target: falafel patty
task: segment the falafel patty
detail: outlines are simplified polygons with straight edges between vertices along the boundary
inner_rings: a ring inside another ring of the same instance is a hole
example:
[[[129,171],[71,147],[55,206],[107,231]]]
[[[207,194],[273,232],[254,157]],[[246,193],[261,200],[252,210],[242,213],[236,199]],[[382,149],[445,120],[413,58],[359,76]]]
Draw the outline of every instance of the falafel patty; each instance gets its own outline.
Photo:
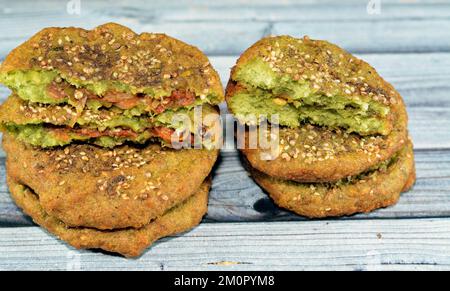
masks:
[[[312,218],[318,218],[349,215],[362,212],[369,212],[378,208],[386,207],[395,204],[398,200],[401,192],[406,191],[412,186],[415,180],[415,170],[412,143],[408,142],[394,157],[380,164],[373,170],[333,183],[301,183],[273,178],[250,167],[253,177],[260,186],[267,191],[276,204],[300,215]]]
[[[64,147],[59,147],[48,150],[24,144],[9,134],[3,136],[3,147],[7,155],[6,165],[8,175],[19,183],[29,187],[39,194],[40,204],[46,213],[72,227],[89,227],[99,229],[140,228],[193,195],[209,174],[218,156],[218,150],[194,149],[173,150],[155,143],[140,147],[127,145],[117,147],[112,150],[92,145],[82,144],[75,144]]]
[[[222,86],[218,75],[202,52],[196,48],[163,34],[143,33],[138,35],[126,27],[111,22],[89,30],[78,28],[46,28],[12,51],[0,67],[0,82],[7,86],[16,94],[11,102],[21,103],[14,115],[22,115],[31,108],[31,113],[51,113],[56,106],[61,111],[59,115],[40,119],[35,116],[27,116],[30,120],[20,125],[3,117],[12,114],[6,107],[0,107],[0,122],[4,131],[23,137],[37,130],[40,134],[22,140],[43,147],[66,145],[80,139],[106,147],[111,147],[129,141],[142,143],[152,138],[157,138],[167,141],[167,136],[179,131],[178,125],[159,121],[177,113],[186,113],[188,116],[195,106],[204,105],[215,106],[223,100]],[[115,116],[110,120],[96,120],[96,113],[104,115],[110,111]],[[60,134],[56,137],[45,133],[56,125]],[[97,121],[98,126],[90,126],[93,121]]]
[[[396,113],[402,105],[401,97],[393,87],[379,76],[374,68],[365,62],[353,56],[337,46],[325,41],[313,40],[306,37],[299,39],[288,36],[275,36],[261,39],[243,53],[232,70],[226,94],[226,98],[230,111],[243,123],[251,124],[257,122],[262,118],[270,119],[275,114],[279,116],[278,124],[294,128],[305,122],[334,129],[341,129],[362,135],[388,135],[393,129],[396,122]]]
[[[353,176],[365,171],[390,158],[402,148],[408,142],[407,121],[406,109],[402,108],[397,111],[397,122],[389,135],[362,136],[354,133],[348,133],[340,129],[332,130],[326,127],[307,124],[294,128],[280,127],[278,132],[270,132],[270,128],[265,132],[255,132],[255,129],[248,129],[239,137],[246,142],[246,146],[241,151],[250,163],[252,167],[266,174],[276,178],[304,182],[334,182],[349,176]],[[251,134],[263,134],[268,143],[275,143],[272,148],[264,149],[258,145],[255,149],[249,147],[249,139]]]
[[[205,181],[195,193],[183,203],[176,206],[154,220],[138,229],[123,229],[106,231],[92,228],[76,227],[70,227],[57,218],[47,213],[40,203],[40,195],[25,185],[19,183],[8,175],[7,181],[11,194],[17,205],[23,209],[35,222],[71,245],[76,248],[101,249],[111,252],[119,253],[127,257],[136,257],[142,254],[146,248],[162,237],[168,236],[185,231],[199,224],[203,216],[207,210],[207,204],[210,181]]]

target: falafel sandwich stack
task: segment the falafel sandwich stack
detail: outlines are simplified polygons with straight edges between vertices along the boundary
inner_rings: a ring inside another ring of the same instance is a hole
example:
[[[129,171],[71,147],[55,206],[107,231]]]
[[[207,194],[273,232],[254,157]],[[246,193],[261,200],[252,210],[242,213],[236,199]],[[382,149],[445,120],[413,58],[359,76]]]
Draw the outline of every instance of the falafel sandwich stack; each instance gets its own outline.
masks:
[[[268,192],[276,204],[304,216],[311,217],[341,216],[370,211],[396,203],[401,192],[410,188],[415,181],[415,172],[412,145],[407,129],[407,114],[402,98],[395,89],[378,75],[374,68],[340,48],[325,41],[312,40],[307,37],[299,39],[288,36],[266,37],[253,45],[242,54],[232,72],[226,91],[226,99],[230,110],[241,123],[255,127],[266,121],[280,127],[277,131],[248,129],[240,138],[247,141],[242,151],[251,172],[257,183]],[[257,135],[276,142],[276,147],[268,150],[260,146],[250,147],[249,137],[255,130]]]
[[[77,248],[98,248],[128,256],[137,256],[158,238],[186,230],[198,224],[206,212],[209,187],[208,177],[219,152],[212,147],[217,137],[210,133],[217,121],[203,122],[205,116],[218,116],[216,105],[223,100],[221,81],[205,55],[196,48],[163,34],[143,33],[139,35],[120,25],[109,23],[90,30],[75,28],[46,28],[10,53],[0,68],[0,82],[12,89],[12,94],[0,108],[0,128],[3,133],[3,146],[7,155],[7,176],[11,193],[18,205],[40,225]],[[175,144],[188,144],[195,140],[203,149],[171,147]]]

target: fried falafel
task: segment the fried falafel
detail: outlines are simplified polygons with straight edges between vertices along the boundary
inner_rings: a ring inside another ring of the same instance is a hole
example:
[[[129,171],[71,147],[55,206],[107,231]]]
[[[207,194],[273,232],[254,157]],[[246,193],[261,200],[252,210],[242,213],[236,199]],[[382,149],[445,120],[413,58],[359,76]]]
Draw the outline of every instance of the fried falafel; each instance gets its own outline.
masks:
[[[240,138],[246,141],[246,146],[240,150],[253,167],[264,173],[277,178],[302,182],[334,182],[349,176],[354,176],[390,158],[404,146],[408,139],[407,128],[407,116],[404,108],[398,110],[398,120],[389,135],[362,136],[354,133],[348,133],[340,129],[332,130],[326,127],[308,124],[304,124],[296,128],[281,127],[277,133],[271,132],[269,127],[266,133],[252,132],[256,129],[248,129],[242,132]],[[263,134],[266,140],[272,139],[276,144],[274,148],[264,149],[260,147],[252,148],[247,145],[251,134]]]
[[[249,125],[245,130],[238,131],[239,144],[245,143],[241,150],[254,178],[261,187],[265,189],[278,205],[308,217],[323,217],[348,215],[359,212],[366,212],[395,203],[403,189],[408,189],[415,181],[414,161],[411,143],[408,136],[407,125],[408,119],[404,103],[399,93],[368,64],[327,41],[312,40],[307,37],[299,39],[288,36],[265,37],[253,45],[242,54],[233,68],[226,90],[226,99],[229,109],[242,124]]]
[[[218,156],[218,150],[194,149],[175,150],[155,144],[151,144],[139,148],[127,145],[109,149],[87,144],[75,144],[64,147],[53,148],[49,150],[24,144],[9,134],[4,134],[3,147],[7,155],[6,166],[8,175],[21,184],[26,185],[39,194],[41,207],[50,215],[73,227],[90,227],[98,229],[140,228],[176,205],[182,203],[194,194],[209,174]]]
[[[231,111],[242,123],[248,123],[247,115],[269,118],[276,113],[279,117],[278,124],[294,128],[305,122],[334,129],[338,128],[364,135],[382,134],[387,135],[391,132],[396,122],[396,114],[402,99],[393,87],[379,76],[374,68],[340,48],[326,41],[312,40],[308,38],[298,39],[288,36],[265,37],[253,45],[242,54],[232,70],[226,96],[227,102]]]
[[[218,155],[217,145],[220,123],[217,106],[224,98],[219,77],[204,54],[196,48],[163,34],[143,33],[139,35],[118,24],[109,23],[90,30],[75,28],[46,28],[11,52],[0,67],[0,81],[14,91],[0,108],[0,129],[3,133],[3,146],[7,155],[6,166],[10,191],[17,204],[40,225],[77,248],[98,248],[131,256],[137,256],[147,247],[161,237],[189,229],[199,223],[207,208],[207,199],[210,183],[208,177]]]
[[[349,215],[362,212],[369,212],[375,209],[389,206],[394,204],[398,201],[401,192],[409,190],[415,180],[415,171],[413,151],[411,142],[408,142],[400,151],[390,159],[382,163],[370,171],[332,183],[302,183],[274,178],[269,176],[254,169],[250,169],[254,178],[259,185],[267,191],[276,204],[300,215],[312,218],[318,218]]]
[[[407,127],[408,118],[402,98],[394,88],[380,77],[372,67],[336,46],[325,41],[318,41],[307,38],[299,39],[287,36],[265,37],[245,51],[233,69],[226,91],[227,104],[238,120],[246,124],[266,118],[269,122],[274,114],[279,115],[280,134],[274,138],[280,141],[275,151],[266,156],[267,149],[244,147],[242,151],[253,167],[273,177],[302,182],[333,182],[348,176],[356,175],[390,158],[403,147],[408,138]],[[247,139],[248,134],[240,138]]]
[[[168,137],[184,129],[178,127],[179,123],[169,123],[167,117],[177,113],[189,113],[195,106],[202,105],[215,106],[223,100],[222,86],[218,75],[202,52],[196,48],[163,34],[143,33],[138,35],[126,27],[111,22],[91,30],[86,30],[79,28],[46,28],[12,51],[0,67],[0,82],[15,92],[14,102],[19,103],[16,115],[24,115],[30,119],[28,123],[23,120],[20,125],[4,117],[10,115],[9,108],[2,106],[0,110],[0,126],[2,130],[20,137],[22,141],[43,147],[48,147],[65,145],[77,140],[92,142],[105,147],[111,147],[128,141],[143,143],[150,139],[159,139],[168,142]],[[26,115],[27,110],[33,113],[39,113],[46,116],[42,118]],[[60,111],[60,115],[48,117],[54,113],[56,107]],[[98,114],[108,119],[98,120]],[[201,130],[192,133],[200,134]],[[113,116],[106,116],[111,112]]]
[[[136,257],[140,255],[151,245],[157,240],[163,237],[186,231],[200,223],[203,216],[207,212],[208,194],[210,185],[210,181],[205,181],[197,191],[183,203],[174,207],[142,227],[137,229],[132,228],[106,231],[92,228],[76,227],[70,227],[55,217],[47,213],[40,203],[40,195],[25,185],[19,183],[8,175],[7,182],[13,198],[19,207],[34,220],[33,221],[76,248],[81,249],[102,249],[106,251],[118,253],[127,257]]]

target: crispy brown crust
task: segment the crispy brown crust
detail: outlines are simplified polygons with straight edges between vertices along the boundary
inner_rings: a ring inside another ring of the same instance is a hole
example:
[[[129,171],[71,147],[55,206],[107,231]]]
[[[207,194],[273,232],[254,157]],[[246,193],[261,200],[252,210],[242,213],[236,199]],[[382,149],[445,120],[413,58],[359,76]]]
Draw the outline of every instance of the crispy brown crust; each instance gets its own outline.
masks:
[[[252,175],[258,184],[267,191],[276,204],[300,215],[312,218],[319,218],[349,215],[361,212],[369,212],[375,209],[389,206],[395,204],[398,200],[401,192],[409,189],[414,182],[415,177],[414,159],[412,145],[410,142],[400,153],[397,161],[385,170],[378,170],[349,184],[335,185],[331,184],[317,184],[299,183],[272,178],[256,170],[251,169]]]
[[[32,217],[32,220],[74,247],[80,249],[102,249],[111,252],[119,253],[127,257],[136,257],[142,254],[142,252],[157,240],[163,237],[171,235],[185,231],[199,224],[203,216],[207,212],[208,193],[210,185],[208,181],[202,184],[199,190],[185,202],[177,206],[143,227],[138,229],[128,229],[105,231],[89,228],[70,228],[61,221],[47,213],[42,207],[40,203],[39,198],[31,189],[17,182],[8,175],[7,182],[12,196],[16,203],[23,209],[25,213]]]
[[[412,170],[401,192],[406,192],[410,190],[414,185],[416,181],[416,171],[415,164],[413,161]]]
[[[10,53],[0,67],[0,74],[16,70],[56,70],[64,75],[82,82],[114,81],[133,86],[139,89],[146,88],[163,89],[170,92],[179,89],[188,89],[195,92],[197,96],[204,94],[215,93],[219,99],[223,98],[223,89],[218,75],[209,62],[208,58],[197,48],[164,34],[144,33],[138,35],[126,27],[113,23],[108,23],[89,30],[72,27],[61,28],[53,27],[43,29]]]
[[[209,174],[218,154],[218,151],[196,150],[173,150],[154,144],[141,148],[123,146],[110,150],[89,145],[75,145],[49,150],[38,149],[26,145],[5,134],[3,138],[3,146],[7,155],[7,174],[20,183],[28,186],[39,194],[41,205],[48,214],[57,218],[70,226],[94,227],[98,229],[139,228],[192,196]]]

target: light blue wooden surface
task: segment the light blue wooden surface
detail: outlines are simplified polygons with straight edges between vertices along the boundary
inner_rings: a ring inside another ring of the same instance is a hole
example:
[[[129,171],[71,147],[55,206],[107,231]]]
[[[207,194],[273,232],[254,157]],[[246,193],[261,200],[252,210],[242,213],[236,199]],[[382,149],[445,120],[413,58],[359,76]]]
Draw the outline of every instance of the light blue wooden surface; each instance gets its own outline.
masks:
[[[74,250],[36,226],[11,202],[4,179],[4,153],[0,150],[0,269],[71,269],[75,269],[230,270],[306,269],[397,270],[450,269],[450,2],[434,0],[403,1],[399,0],[381,0],[381,14],[369,15],[366,9],[368,1],[272,0],[248,1],[244,0],[218,1],[81,1],[81,15],[69,15],[66,10],[67,1],[0,1],[0,60],[16,46],[42,28],[48,26],[81,26],[87,28],[109,21],[121,22],[138,32],[146,31],[165,32],[197,46],[209,55],[212,63],[220,73],[223,83],[227,82],[230,68],[243,50],[264,35],[277,34],[308,35],[337,43],[372,64],[403,96],[408,107],[411,134],[414,139],[418,180],[413,190],[405,194],[397,205],[368,214],[329,220],[309,221],[277,208],[245,172],[236,151],[224,151],[215,170],[208,214],[203,224],[189,233],[162,240],[137,260],[128,260],[95,252]],[[7,89],[0,87],[0,102],[9,95]]]
[[[16,231],[10,228],[0,228],[0,245],[4,249],[0,254],[0,270],[5,269],[31,270],[40,269],[65,270],[69,269],[82,270],[265,270],[439,270],[450,270],[448,254],[450,247],[450,219],[388,220],[329,221],[252,223],[205,223],[190,232],[161,240],[139,259],[128,259],[85,251],[78,251],[46,234],[42,229],[35,227],[26,227]]]

